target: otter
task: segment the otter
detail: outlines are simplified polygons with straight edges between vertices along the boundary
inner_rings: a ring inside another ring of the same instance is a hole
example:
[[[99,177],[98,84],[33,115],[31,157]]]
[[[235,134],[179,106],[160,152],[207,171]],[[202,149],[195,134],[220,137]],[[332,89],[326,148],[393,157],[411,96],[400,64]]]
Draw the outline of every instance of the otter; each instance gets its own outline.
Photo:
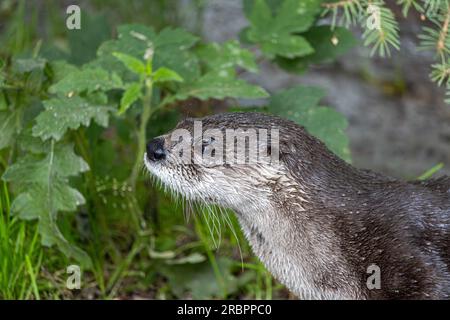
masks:
[[[277,129],[279,133],[277,150],[268,149],[268,154],[278,152],[278,161],[252,164],[220,164],[205,165],[199,162],[187,163],[180,161],[179,140],[171,139],[171,133],[157,137],[148,143],[144,161],[148,171],[174,192],[187,198],[232,209],[236,214],[241,227],[254,252],[272,274],[294,294],[303,299],[450,299],[450,176],[422,181],[403,181],[370,171],[356,168],[336,156],[320,141],[294,122],[263,113],[244,112],[219,114],[197,119],[188,118],[180,122],[175,129],[192,134],[195,121],[201,121],[203,131],[217,129],[223,132],[228,129]],[[213,139],[194,139],[190,142],[194,150],[204,152]]]

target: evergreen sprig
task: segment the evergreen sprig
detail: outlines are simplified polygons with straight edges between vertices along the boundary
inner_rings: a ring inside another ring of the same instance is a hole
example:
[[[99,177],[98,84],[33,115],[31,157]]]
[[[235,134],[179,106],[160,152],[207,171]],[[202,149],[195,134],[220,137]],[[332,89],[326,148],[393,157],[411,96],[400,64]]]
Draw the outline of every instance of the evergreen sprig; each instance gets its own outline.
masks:
[[[372,47],[371,54],[377,53],[381,56],[389,56],[391,47],[398,50],[400,45],[399,38],[399,30],[398,23],[392,11],[386,5],[384,1],[380,0],[344,0],[336,2],[322,3],[324,10],[323,15],[331,14],[332,26],[341,25],[347,27],[359,25],[364,29],[363,36],[364,44]]]
[[[381,0],[341,0],[322,3],[323,11],[322,15],[331,15],[332,26],[343,25],[347,27],[359,25],[363,28],[364,45],[371,47],[371,55],[390,56],[391,49],[400,50],[399,28],[397,19],[392,10],[388,8],[385,1]],[[419,50],[433,51],[436,55],[436,62],[431,65],[430,79],[440,86],[445,85],[447,89],[447,96],[450,96],[450,5],[449,0],[397,0],[397,5],[401,7],[402,14],[405,18],[412,10],[420,14],[421,20],[431,22],[431,25],[422,26],[422,31],[418,37],[420,41]],[[446,99],[446,103],[450,103],[450,99]]]

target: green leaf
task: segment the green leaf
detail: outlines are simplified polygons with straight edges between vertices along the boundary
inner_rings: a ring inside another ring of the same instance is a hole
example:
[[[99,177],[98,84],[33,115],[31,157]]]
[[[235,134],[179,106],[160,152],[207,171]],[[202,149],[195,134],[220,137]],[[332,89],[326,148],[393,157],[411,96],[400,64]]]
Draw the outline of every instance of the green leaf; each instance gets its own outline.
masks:
[[[60,81],[68,75],[73,72],[77,72],[78,68],[74,65],[70,64],[63,60],[59,60],[57,61],[53,61],[49,63],[51,69],[53,73],[53,77],[52,79],[54,83],[56,83]]]
[[[328,148],[334,152],[343,159],[347,161],[350,161],[349,141],[345,131],[348,125],[347,121],[343,115],[331,108],[322,106],[319,106],[307,113],[302,121],[302,125],[314,135],[326,144]]]
[[[78,129],[81,125],[85,126],[89,126],[92,120],[103,127],[107,127],[110,112],[115,110],[109,106],[93,104],[87,100],[78,96],[70,98],[66,97],[60,98],[54,98],[43,102],[46,111],[41,112],[36,119],[36,123],[33,129],[33,135],[38,136],[45,140],[52,138],[59,141],[68,129]]]
[[[193,46],[199,39],[195,36],[183,29],[180,28],[176,29],[169,27],[162,30],[157,36],[155,40],[155,49],[163,50],[166,48],[172,48],[177,47],[182,50],[187,49]]]
[[[222,70],[230,74],[234,74],[234,68],[237,66],[252,72],[257,72],[258,68],[254,56],[252,52],[241,47],[238,41],[234,40],[230,40],[222,44],[214,43],[205,44],[200,46],[199,47],[196,52],[201,59],[207,66],[209,70]]]
[[[114,73],[110,73],[103,69],[99,68],[87,68],[80,70],[74,70],[68,74],[58,82],[49,88],[49,93],[62,94],[77,93],[85,91],[90,92],[100,90],[105,91],[123,87],[122,81],[118,75]]]
[[[329,149],[345,160],[350,161],[349,141],[345,131],[347,127],[347,121],[343,115],[330,108],[318,106],[319,101],[323,98],[325,92],[321,89],[316,87],[299,86],[286,90],[282,91],[272,96],[270,102],[268,109],[271,113],[290,119],[305,127],[309,133],[323,141]]]
[[[57,224],[58,213],[62,211],[74,211],[80,205],[85,203],[84,197],[79,192],[68,185],[68,178],[76,175],[89,169],[85,161],[74,153],[72,145],[56,145],[52,143],[47,154],[43,155],[28,154],[12,165],[6,170],[2,178],[17,185],[21,192],[14,200],[11,207],[11,212],[23,219],[39,219],[38,226],[43,245],[49,246],[56,245],[67,257],[75,259],[87,267],[91,266],[90,258],[85,252],[67,242],[59,230]]]
[[[123,95],[120,102],[120,108],[118,113],[119,115],[125,113],[131,105],[141,97],[142,84],[138,83],[132,83],[126,90]]]
[[[182,85],[175,95],[167,97],[163,102],[164,105],[179,100],[185,100],[191,97],[195,97],[204,100],[213,98],[218,99],[223,99],[228,97],[239,98],[246,98],[255,99],[268,97],[268,93],[260,87],[252,85],[242,80],[226,77],[221,77],[213,72],[205,75],[194,82]]]
[[[261,42],[261,49],[269,58],[273,58],[277,55],[288,58],[292,58],[304,56],[310,54],[314,52],[313,48],[305,38],[301,36],[294,36],[283,34],[274,37],[268,41]]]
[[[167,28],[163,30],[158,34],[151,28],[145,26],[132,24],[130,25],[123,25],[118,27],[118,39],[108,41],[101,45],[98,51],[98,59],[90,64],[94,66],[100,66],[108,70],[115,70],[120,74],[123,79],[129,79],[129,70],[111,54],[115,52],[125,53],[138,59],[144,59],[146,51],[150,48],[154,51],[153,62],[154,69],[161,67],[166,67],[178,73],[186,82],[196,78],[201,74],[197,57],[189,50],[199,39],[183,29],[175,29]]]
[[[289,58],[304,56],[312,53],[314,50],[305,38],[297,34],[306,31],[311,27],[315,20],[316,16],[320,11],[320,1],[312,0],[299,1],[297,0],[286,0],[277,8],[275,16],[265,0],[255,0],[252,6],[251,12],[248,16],[250,22],[250,26],[245,32],[244,38],[251,42],[260,44],[263,53],[271,59],[278,55]]]
[[[119,60],[131,71],[136,74],[141,75],[145,75],[146,73],[146,67],[144,63],[140,60],[130,55],[124,53],[118,52],[114,52],[113,55],[114,56]]]
[[[17,124],[16,120],[18,111],[1,111],[0,114],[0,150],[10,146],[17,131]]]
[[[160,68],[154,72],[152,76],[155,83],[162,82],[174,81],[181,82],[183,81],[183,79],[179,74],[174,71],[164,67]]]
[[[290,72],[303,73],[307,68],[311,64],[325,63],[333,61],[338,57],[342,55],[358,43],[351,32],[344,28],[338,27],[331,30],[331,26],[318,26],[312,28],[305,33],[302,34],[314,49],[314,53],[302,57],[291,59],[281,57],[277,57],[276,61],[281,67]]]
[[[49,140],[43,141],[41,138],[32,136],[32,127],[27,128],[20,133],[17,138],[17,142],[20,149],[26,153],[32,153],[36,154],[43,153],[48,153],[50,149],[51,145],[51,141]]]

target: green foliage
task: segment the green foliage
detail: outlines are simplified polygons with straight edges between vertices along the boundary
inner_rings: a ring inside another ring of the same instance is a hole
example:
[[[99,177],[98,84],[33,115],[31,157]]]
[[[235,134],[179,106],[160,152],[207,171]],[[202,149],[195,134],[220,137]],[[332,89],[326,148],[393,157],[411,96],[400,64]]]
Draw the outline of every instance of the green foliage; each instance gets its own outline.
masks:
[[[138,59],[130,55],[124,53],[118,52],[114,52],[113,55],[115,57],[123,63],[128,69],[130,71],[136,74],[140,75],[144,75],[148,73],[151,73],[151,70],[148,70],[150,72],[147,72],[147,68],[146,67],[143,62],[142,62]]]
[[[118,27],[118,39],[107,41],[101,45],[98,51],[98,59],[93,61],[88,65],[99,65],[106,70],[115,70],[127,79],[126,68],[123,63],[113,56],[114,53],[125,54],[140,60],[144,59],[146,55],[154,55],[153,60],[153,68],[166,67],[178,73],[181,77],[187,81],[199,76],[200,72],[198,60],[194,53],[190,49],[198,40],[198,38],[181,29],[166,28],[157,34],[152,28],[140,25],[125,25]]]
[[[215,43],[211,43],[200,45],[196,51],[200,58],[207,66],[208,70],[212,70],[224,72],[228,75],[232,75],[236,66],[252,72],[258,72],[258,67],[254,59],[253,53],[246,49],[242,48],[238,41],[234,40],[230,40],[221,44]]]
[[[172,265],[164,269],[163,274],[167,278],[172,289],[177,298],[182,298],[187,292],[192,295],[192,299],[207,299],[213,297],[227,298],[223,294],[222,289],[216,280],[215,275],[208,262],[193,263]],[[230,295],[237,293],[239,287],[246,284],[252,279],[248,277],[248,273],[244,273],[238,277],[231,273],[234,262],[227,258],[223,257],[218,260],[218,267],[221,274],[227,287],[227,294]]]
[[[324,96],[324,91],[316,87],[307,87],[300,86],[282,91],[272,96],[268,108],[269,112],[277,114],[281,116],[292,120],[305,127],[308,132],[322,140],[327,146],[331,150],[345,160],[350,161],[350,157],[349,142],[345,132],[347,125],[347,121],[341,114],[330,108],[318,105],[320,101]]]
[[[16,132],[16,122],[17,112],[12,112],[0,111],[0,132],[2,133],[0,136],[0,150],[10,145],[13,139]]]
[[[70,93],[80,93],[85,91],[89,93],[96,91],[107,91],[116,88],[120,88],[123,86],[120,78],[114,73],[110,74],[105,70],[98,68],[91,69],[74,70],[65,76],[58,82],[49,88],[49,92],[55,94],[67,95]]]
[[[0,285],[0,296],[3,299],[39,299],[40,297],[36,274],[38,274],[42,265],[43,251],[39,244],[39,234],[36,225],[27,223],[26,221],[19,221],[19,218],[11,216],[9,193],[5,182],[0,185]]]
[[[238,80],[227,76],[223,77],[215,72],[211,72],[191,83],[182,86],[178,92],[174,95],[166,98],[163,102],[163,104],[168,104],[178,100],[185,100],[191,97],[195,97],[204,100],[213,98],[218,99],[223,99],[229,97],[254,98],[264,98],[268,96],[265,90],[259,87],[251,85],[242,80]]]
[[[340,56],[346,53],[350,49],[358,43],[351,32],[346,29],[341,27],[337,27],[333,29],[329,26],[314,26],[302,35],[308,41],[315,50],[313,53],[305,56],[292,59],[288,59],[281,57],[276,57],[276,62],[284,69],[289,72],[303,73],[303,72],[307,71],[308,66],[315,64],[333,62]]]
[[[264,56],[279,64],[284,69],[289,72],[302,73],[312,64],[332,61],[356,44],[353,35],[342,27],[334,30],[327,26],[316,26],[317,16],[322,10],[321,5],[322,1],[311,0],[305,1],[288,0],[284,1],[278,0],[246,0],[244,8],[251,25],[240,32],[244,41],[259,46]]]
[[[251,42],[259,44],[264,54],[271,58],[277,55],[289,58],[293,58],[306,55],[312,53],[314,50],[306,40],[305,38],[296,34],[306,31],[314,22],[315,15],[320,11],[320,2],[311,0],[305,1],[287,0],[282,2],[277,9],[275,15],[267,4],[265,0],[255,0],[252,6],[251,11],[248,15],[250,26],[245,33],[246,38]]]
[[[108,27],[106,18],[84,15],[82,31],[64,31],[62,43],[52,40],[58,46],[39,41],[31,43],[29,31],[13,36],[7,31],[11,49],[0,62],[0,174],[13,200],[0,202],[0,249],[0,271],[10,273],[14,265],[24,280],[19,293],[5,290],[17,278],[9,279],[0,273],[0,297],[42,297],[42,264],[58,269],[79,262],[89,273],[90,284],[100,297],[117,297],[125,276],[139,284],[151,285],[163,276],[171,287],[170,293],[164,292],[164,286],[158,289],[158,296],[229,297],[236,297],[244,287],[255,298],[272,298],[272,278],[260,264],[249,259],[249,249],[233,218],[226,217],[221,223],[232,228],[223,232],[228,241],[223,245],[233,258],[217,258],[211,245],[218,230],[216,217],[203,209],[196,210],[207,215],[206,222],[195,221],[195,227],[183,227],[182,213],[167,198],[151,187],[141,173],[146,140],[167,131],[186,113],[201,115],[215,110],[215,105],[239,105],[242,99],[267,99],[270,112],[295,120],[325,142],[329,148],[349,161],[348,143],[344,133],[346,121],[330,108],[318,106],[324,93],[317,88],[297,87],[270,96],[266,90],[245,80],[241,75],[246,72],[256,73],[263,58],[275,62],[289,72],[305,72],[309,65],[332,62],[357,43],[346,29],[319,25],[320,1],[257,0],[244,2],[250,25],[242,33],[247,46],[235,39],[220,43],[206,42],[184,29],[169,27],[159,29],[137,24],[120,25],[115,33]],[[22,20],[11,27],[13,31],[24,26],[25,1],[21,1],[14,19]],[[66,297],[63,280],[50,277],[51,287],[61,289],[56,297]],[[248,271],[243,272],[235,257],[240,242]],[[15,241],[20,252],[12,252],[10,243]],[[257,47],[263,55],[256,58]]]
[[[72,145],[55,145],[53,141],[47,149],[47,154],[28,154],[7,169],[2,177],[6,181],[13,181],[21,191],[12,203],[11,211],[23,219],[39,219],[39,230],[43,244],[49,246],[56,244],[63,253],[70,257],[74,258],[86,266],[90,266],[90,258],[79,249],[68,243],[58,229],[56,223],[59,211],[74,211],[80,205],[85,203],[84,197],[75,189],[69,186],[68,178],[88,170],[88,166],[85,161],[74,153]]]
[[[347,27],[359,23],[364,30],[363,35],[364,45],[372,47],[371,54],[377,53],[382,57],[390,55],[391,48],[400,50],[399,28],[397,20],[392,10],[388,8],[385,1],[381,0],[374,1],[360,0],[346,0],[342,1],[332,1],[323,3],[324,10],[322,15],[332,14],[333,26],[341,24]],[[447,95],[450,95],[450,37],[449,33],[450,15],[450,6],[448,1],[436,0],[397,0],[397,4],[401,7],[403,16],[406,17],[413,9],[420,14],[421,20],[425,22],[422,31],[418,36],[420,43],[419,49],[435,52],[437,61],[431,65],[430,79],[435,82],[440,86],[445,85],[447,89]],[[450,99],[444,100],[450,104]]]
[[[327,2],[323,3],[324,10],[322,15],[332,14],[332,25],[340,24],[349,27],[353,25],[360,24],[364,30],[363,34],[364,44],[372,47],[371,54],[377,53],[382,57],[390,55],[390,48],[392,47],[399,50],[399,30],[398,23],[391,9],[387,7],[385,1],[381,0],[372,1],[362,0],[343,0],[345,1]],[[338,15],[340,17],[338,22]]]
[[[115,109],[101,104],[97,104],[78,96],[70,98],[68,97],[50,99],[43,102],[45,110],[38,115],[35,120],[36,124],[33,128],[33,136],[40,137],[44,140],[52,138],[56,141],[59,141],[69,129],[78,129],[81,125],[85,126],[89,126],[92,120],[105,128],[108,124],[109,112]],[[75,83],[71,90],[78,85]]]
[[[365,29],[363,35],[364,45],[372,47],[371,54],[373,55],[376,51],[381,57],[390,56],[390,47],[400,50],[399,31],[398,23],[392,11],[388,8],[384,6],[384,2],[380,1],[375,1],[368,5],[366,23],[368,25]],[[371,23],[373,27],[370,27]]]
[[[142,84],[140,83],[130,83],[126,89],[121,99],[120,104],[119,114],[123,114],[132,104],[142,97]]]

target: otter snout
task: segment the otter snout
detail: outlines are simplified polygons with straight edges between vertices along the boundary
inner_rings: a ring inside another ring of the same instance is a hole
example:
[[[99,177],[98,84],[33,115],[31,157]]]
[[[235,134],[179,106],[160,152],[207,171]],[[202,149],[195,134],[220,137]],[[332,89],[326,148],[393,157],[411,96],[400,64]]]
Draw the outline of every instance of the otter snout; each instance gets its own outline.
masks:
[[[164,139],[160,138],[156,138],[152,140],[147,144],[147,158],[151,161],[157,161],[165,159],[166,155],[166,153],[164,147]]]

